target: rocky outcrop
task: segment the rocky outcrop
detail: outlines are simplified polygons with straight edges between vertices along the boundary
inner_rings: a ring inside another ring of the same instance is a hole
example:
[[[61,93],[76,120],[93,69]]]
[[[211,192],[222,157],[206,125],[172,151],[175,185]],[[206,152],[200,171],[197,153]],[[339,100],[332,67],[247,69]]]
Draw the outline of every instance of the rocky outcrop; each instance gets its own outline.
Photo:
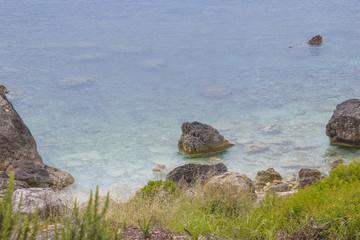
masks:
[[[73,183],[74,179],[69,173],[60,169],[48,166],[44,164],[28,161],[21,160],[17,160],[12,162],[12,164],[7,168],[6,172],[9,173],[12,171],[15,173],[15,179],[27,182],[31,187],[45,188],[49,187],[55,190],[61,189]]]
[[[14,207],[17,207],[21,200],[20,212],[21,214],[32,215],[35,213],[36,207],[38,207],[38,211],[40,216],[44,216],[46,217],[50,215],[54,216],[64,209],[65,205],[59,197],[55,193],[52,189],[48,188],[28,188],[26,189],[19,189],[14,191],[13,198]]]
[[[250,178],[245,175],[234,172],[226,172],[220,175],[214,176],[207,181],[204,187],[205,191],[221,193],[225,194],[228,193],[239,196],[250,197],[256,199],[255,186],[254,182]]]
[[[313,45],[318,46],[322,44],[322,37],[320,35],[316,35],[318,36],[315,36],[310,40],[308,42],[309,45]]]
[[[321,179],[321,175],[322,175],[320,171],[316,169],[311,169],[301,168],[298,174],[300,179],[299,184],[301,188],[303,188],[308,185],[311,185],[317,181]]]
[[[223,151],[224,151],[235,144],[225,139],[216,129],[208,125],[202,123],[196,122],[188,123],[190,122],[186,122],[182,124],[182,134],[178,142],[178,145],[181,153],[190,156],[195,156],[206,155]]]
[[[273,169],[274,168],[271,168],[257,172],[257,174],[255,178],[256,183],[255,185],[257,190],[259,190],[263,188],[268,183],[270,183],[274,181],[275,180],[281,180],[283,179],[280,174]]]
[[[74,178],[67,172],[60,169],[48,166],[43,163],[42,159],[37,150],[36,143],[30,131],[26,126],[5,95],[4,91],[0,91],[0,171],[5,169],[7,173],[14,171],[16,180],[24,181],[33,187],[50,187],[55,190],[58,190],[67,186],[74,182]]]
[[[338,105],[335,110],[333,115],[326,126],[326,133],[330,140],[330,145],[337,146],[355,147],[360,148],[360,99],[349,99]]]
[[[169,172],[165,180],[169,180],[174,182],[177,184],[181,185],[190,186],[196,183],[199,181],[203,182],[204,180],[208,179],[213,176],[219,175],[228,171],[227,170],[226,166],[222,163],[218,163],[220,164],[212,165],[191,164],[187,164],[178,167]]]
[[[6,192],[8,185],[9,180],[9,176],[4,171],[0,171],[0,199],[3,198]],[[30,187],[26,182],[22,181],[15,180],[14,183],[14,190],[25,188],[30,188]]]
[[[41,163],[42,159],[37,150],[36,143],[30,131],[26,126],[5,95],[4,91],[0,91],[0,170],[4,170],[10,165],[13,160],[21,159]]]

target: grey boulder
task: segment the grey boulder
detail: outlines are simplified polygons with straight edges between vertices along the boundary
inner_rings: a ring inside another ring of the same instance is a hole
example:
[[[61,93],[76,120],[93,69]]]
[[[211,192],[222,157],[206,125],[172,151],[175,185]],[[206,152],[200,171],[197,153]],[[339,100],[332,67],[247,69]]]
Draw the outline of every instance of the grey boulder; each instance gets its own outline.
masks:
[[[212,165],[190,164],[186,164],[178,167],[169,172],[165,180],[169,180],[181,185],[192,185],[199,181],[203,182],[204,180],[208,179],[213,176],[219,175],[223,173],[227,172],[227,167],[222,163],[218,163],[220,164]]]
[[[73,183],[74,179],[69,173],[63,170],[45,165],[45,164],[28,161],[21,160],[17,160],[12,162],[12,164],[7,168],[6,172],[9,173],[12,171],[15,173],[15,179],[27,182],[31,187],[45,188],[49,187],[55,190],[59,190]]]
[[[65,204],[63,202],[56,194],[52,189],[48,188],[29,188],[25,189],[19,189],[14,191],[13,198],[14,208],[17,208],[21,200],[20,213],[22,214],[32,216],[35,212],[37,206],[38,210],[40,216],[44,216],[46,217],[50,215],[56,215],[61,212],[65,208]]]
[[[338,105],[331,118],[326,126],[326,133],[330,141],[330,145],[337,146],[355,147],[360,148],[360,99],[349,99]]]
[[[0,90],[0,170],[4,170],[10,165],[13,160],[21,159],[36,162],[42,163],[42,158],[38,153],[36,143],[30,131],[24,123],[21,118],[15,110],[12,105],[8,100],[4,92]]]
[[[217,130],[209,125],[197,122],[186,122],[182,124],[182,134],[178,142],[178,146],[181,152],[185,155],[192,156],[196,156],[207,155],[224,151],[234,145],[234,143],[230,142],[223,137]]]

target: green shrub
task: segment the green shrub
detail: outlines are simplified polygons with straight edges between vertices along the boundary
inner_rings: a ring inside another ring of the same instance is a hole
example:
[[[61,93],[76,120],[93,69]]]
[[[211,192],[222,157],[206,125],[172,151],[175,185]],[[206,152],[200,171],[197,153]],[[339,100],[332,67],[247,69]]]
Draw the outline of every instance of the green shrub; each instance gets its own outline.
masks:
[[[179,189],[174,182],[166,180],[167,181],[158,180],[156,181],[149,181],[147,185],[137,192],[137,196],[141,195],[139,196],[146,198],[153,198],[156,196],[161,197],[172,197],[178,195],[180,190]]]
[[[35,239],[39,229],[38,218],[38,210],[36,209],[35,213],[30,222],[27,216],[20,216],[20,203],[16,210],[14,208],[12,198],[14,190],[14,181],[15,175],[12,171],[9,177],[7,189],[6,193],[4,197],[0,203],[0,240],[7,240],[13,237],[13,239],[24,239],[22,240],[31,239]]]
[[[113,229],[109,226],[111,225],[109,220],[105,221],[104,217],[108,209],[109,203],[109,192],[107,195],[105,203],[103,209],[99,209],[99,195],[98,188],[97,186],[94,201],[93,198],[92,191],[90,194],[90,198],[85,212],[81,214],[80,213],[76,203],[75,204],[71,216],[61,220],[60,229],[58,226],[57,219],[55,222],[55,239],[58,240],[110,240],[121,239],[121,234],[119,233],[119,229],[118,225]]]

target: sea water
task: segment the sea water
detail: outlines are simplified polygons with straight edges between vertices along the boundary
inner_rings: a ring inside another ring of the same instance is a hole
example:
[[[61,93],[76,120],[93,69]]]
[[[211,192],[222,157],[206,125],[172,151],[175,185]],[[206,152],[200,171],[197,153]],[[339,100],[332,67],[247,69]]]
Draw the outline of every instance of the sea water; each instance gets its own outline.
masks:
[[[208,0],[188,1],[149,0],[65,1],[34,0],[30,1],[0,1],[0,82],[12,92],[8,96],[37,141],[37,147],[45,163],[69,171],[75,178],[75,184],[68,190],[75,195],[87,194],[98,185],[103,193],[109,190],[120,198],[127,198],[150,180],[160,178],[151,170],[158,164],[164,164],[167,171],[186,163],[210,163],[223,162],[229,170],[244,173],[253,178],[257,171],[272,167],[284,175],[303,167],[326,168],[331,161],[340,158],[350,161],[360,156],[360,149],[330,147],[325,127],[336,105],[347,99],[360,97],[360,2],[356,0],[283,1],[277,0]],[[178,153],[177,142],[181,134],[181,124],[186,121],[199,121],[215,127],[227,139],[237,144],[214,158],[188,158]],[[309,46],[306,41],[319,34],[324,38],[322,46]]]

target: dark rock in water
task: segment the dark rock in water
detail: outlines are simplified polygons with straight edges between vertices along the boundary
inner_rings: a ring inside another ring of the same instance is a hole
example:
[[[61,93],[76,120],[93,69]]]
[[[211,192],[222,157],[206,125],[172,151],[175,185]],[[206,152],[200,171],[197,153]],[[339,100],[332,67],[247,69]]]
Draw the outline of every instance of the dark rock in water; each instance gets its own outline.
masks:
[[[286,184],[278,184],[276,185],[271,187],[270,190],[276,192],[285,192],[289,191],[289,186]]]
[[[326,126],[326,133],[330,140],[330,145],[337,146],[355,147],[360,148],[360,99],[349,99],[338,105],[335,110],[333,115]]]
[[[320,35],[316,35],[318,36],[314,36],[310,41],[309,39],[308,44],[313,45],[314,45],[318,46],[322,44],[322,37]]]
[[[299,174],[298,172],[299,177],[301,180],[305,178],[311,177],[315,177],[316,179],[320,179],[321,177],[321,172],[319,170],[315,169],[302,168],[301,170],[300,168]]]
[[[300,180],[299,184],[301,188],[303,188],[308,185],[310,186],[317,181],[319,181],[319,179],[315,177],[304,177],[304,178]]]
[[[331,170],[335,169],[335,168],[344,164],[344,160],[340,158],[340,159],[335,160],[332,164]]]
[[[208,125],[197,122],[188,123],[190,122],[186,122],[182,124],[182,134],[178,142],[178,145],[180,149],[180,152],[190,156],[194,156],[207,155],[210,153],[217,153],[225,150],[234,145],[234,144],[225,139],[216,129]]]
[[[263,188],[267,183],[272,182],[275,180],[282,180],[282,179],[281,175],[272,168],[270,168],[266,170],[259,171],[255,177],[255,181],[256,181],[255,185],[257,190],[259,190]]]
[[[26,126],[5,95],[4,91],[0,91],[0,170],[4,170],[10,165],[13,160],[21,159],[31,161],[42,163],[42,159],[37,150],[36,143],[30,131]]]
[[[49,187],[55,189],[53,190],[58,190],[63,188],[73,183],[74,181],[73,177],[68,173],[60,169],[48,166],[44,164],[34,162],[21,160],[17,160],[12,162],[12,163],[7,169],[7,173],[10,173],[12,170],[15,174],[15,179],[27,182],[31,187],[45,188]]]
[[[227,172],[227,167],[222,163],[218,163],[220,164],[212,165],[191,164],[187,164],[178,167],[169,172],[166,178],[166,179],[174,182],[181,185],[185,184],[186,185],[190,185],[195,184],[199,179],[199,181],[203,181],[213,176],[219,175],[223,173]]]
[[[5,194],[7,189],[9,178],[4,178],[0,177],[0,199],[4,197]],[[21,181],[15,180],[14,183],[14,190],[25,188],[30,188],[30,187],[25,181]]]

